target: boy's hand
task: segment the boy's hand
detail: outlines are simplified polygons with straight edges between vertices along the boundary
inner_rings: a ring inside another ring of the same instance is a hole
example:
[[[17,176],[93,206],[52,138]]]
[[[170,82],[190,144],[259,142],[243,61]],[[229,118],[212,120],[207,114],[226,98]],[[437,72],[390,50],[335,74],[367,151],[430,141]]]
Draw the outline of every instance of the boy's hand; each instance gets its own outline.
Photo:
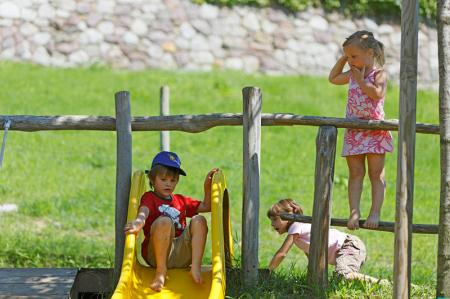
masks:
[[[139,232],[142,228],[144,226],[145,222],[140,219],[136,219],[130,223],[127,223],[124,228],[125,233],[128,234],[135,234]]]
[[[214,173],[218,172],[220,168],[214,168],[206,175],[204,183],[204,199],[198,207],[197,210],[198,213],[206,212],[210,212],[211,210],[211,190],[212,180]]]
[[[219,171],[219,168],[214,168],[206,175],[204,183],[204,188],[205,192],[209,191],[211,190],[212,180],[214,173],[215,173]]]

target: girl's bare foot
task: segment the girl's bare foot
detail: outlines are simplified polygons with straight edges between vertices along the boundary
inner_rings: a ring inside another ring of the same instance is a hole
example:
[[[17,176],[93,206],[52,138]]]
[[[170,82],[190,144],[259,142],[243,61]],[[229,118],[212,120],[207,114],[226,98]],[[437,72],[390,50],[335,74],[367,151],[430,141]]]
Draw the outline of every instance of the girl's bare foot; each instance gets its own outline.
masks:
[[[349,217],[347,224],[347,228],[351,230],[359,229],[359,220],[360,216],[359,212],[355,211],[353,211]]]
[[[164,285],[165,281],[165,277],[166,273],[161,271],[156,271],[154,278],[150,285],[150,288],[155,291],[159,293],[162,289]]]
[[[379,213],[371,213],[364,223],[364,227],[369,228],[377,228],[379,224]]]
[[[194,281],[199,284],[203,283],[203,280],[201,274],[201,267],[197,267],[191,266],[191,268],[190,273]]]

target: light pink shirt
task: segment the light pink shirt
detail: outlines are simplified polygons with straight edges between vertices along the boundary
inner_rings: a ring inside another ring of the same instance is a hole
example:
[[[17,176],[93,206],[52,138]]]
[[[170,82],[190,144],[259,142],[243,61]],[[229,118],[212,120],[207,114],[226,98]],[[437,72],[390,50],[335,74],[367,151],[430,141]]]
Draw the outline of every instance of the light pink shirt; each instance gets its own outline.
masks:
[[[294,244],[306,253],[308,254],[310,245],[311,234],[311,224],[307,223],[294,222],[288,229],[288,235],[294,235]],[[336,266],[336,253],[342,246],[347,236],[347,234],[335,229],[329,229],[328,256],[328,263]]]

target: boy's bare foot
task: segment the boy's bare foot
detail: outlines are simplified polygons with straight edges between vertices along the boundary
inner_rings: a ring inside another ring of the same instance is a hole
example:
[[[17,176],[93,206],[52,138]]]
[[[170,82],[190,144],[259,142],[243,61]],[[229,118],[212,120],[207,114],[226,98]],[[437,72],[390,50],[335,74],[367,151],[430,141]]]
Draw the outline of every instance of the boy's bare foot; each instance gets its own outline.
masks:
[[[353,211],[349,217],[347,224],[347,228],[351,230],[359,229],[359,220],[360,216],[359,212],[355,211]]]
[[[166,273],[164,272],[157,271],[155,274],[154,278],[150,285],[150,288],[155,291],[159,293],[162,289],[164,285],[165,281],[165,277]]]
[[[371,213],[364,223],[364,225],[363,226],[367,228],[377,228],[379,224],[379,213]]]
[[[196,283],[201,284],[203,283],[203,280],[201,274],[201,267],[197,267],[191,266],[191,268],[190,273],[193,279]]]

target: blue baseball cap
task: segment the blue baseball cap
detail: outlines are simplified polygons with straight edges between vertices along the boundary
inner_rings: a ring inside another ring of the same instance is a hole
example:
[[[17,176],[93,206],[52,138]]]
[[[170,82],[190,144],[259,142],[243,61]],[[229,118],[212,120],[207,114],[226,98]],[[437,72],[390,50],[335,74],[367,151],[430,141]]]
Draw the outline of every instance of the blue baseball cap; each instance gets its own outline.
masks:
[[[152,162],[151,168],[152,168],[156,165],[161,165],[177,169],[181,175],[186,176],[186,175],[185,171],[181,169],[181,162],[179,158],[176,153],[167,151],[160,151],[154,158]]]

